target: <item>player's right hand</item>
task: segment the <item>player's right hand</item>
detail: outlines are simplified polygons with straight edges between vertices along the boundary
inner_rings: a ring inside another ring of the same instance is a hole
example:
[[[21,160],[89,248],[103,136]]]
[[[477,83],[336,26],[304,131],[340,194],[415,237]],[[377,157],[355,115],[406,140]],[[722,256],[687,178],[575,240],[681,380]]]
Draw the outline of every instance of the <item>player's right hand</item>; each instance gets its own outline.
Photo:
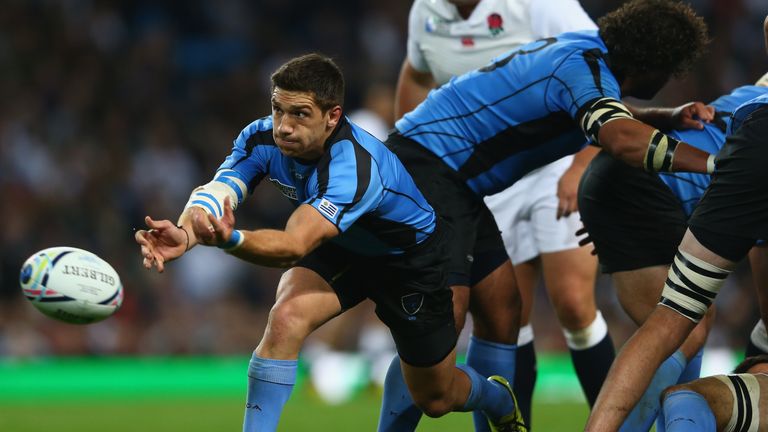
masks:
[[[188,240],[187,235],[182,228],[178,227],[169,220],[154,221],[151,217],[145,216],[145,222],[149,230],[138,230],[135,234],[135,239],[141,248],[141,254],[143,258],[143,264],[145,268],[150,269],[154,266],[161,274],[164,270],[164,264],[177,258],[184,254],[188,245]]]

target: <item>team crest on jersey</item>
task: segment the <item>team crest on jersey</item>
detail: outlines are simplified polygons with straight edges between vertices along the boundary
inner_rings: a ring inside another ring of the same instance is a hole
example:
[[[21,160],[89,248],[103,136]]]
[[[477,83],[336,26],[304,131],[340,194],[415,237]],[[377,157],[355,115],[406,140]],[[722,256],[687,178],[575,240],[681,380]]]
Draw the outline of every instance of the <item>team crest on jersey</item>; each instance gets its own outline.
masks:
[[[496,36],[504,31],[503,26],[503,20],[500,14],[496,13],[491,13],[487,18],[488,27],[490,32],[492,36]]]
[[[286,185],[282,183],[278,180],[273,178],[269,178],[269,181],[274,184],[283,195],[292,200],[298,200],[296,188],[292,186]]]
[[[404,310],[407,314],[412,316],[419,312],[423,304],[424,299],[424,295],[420,293],[413,293],[401,297],[401,304]]]
[[[322,213],[329,217],[330,219],[334,219],[338,211],[338,207],[326,199],[322,199],[318,206],[318,210]]]

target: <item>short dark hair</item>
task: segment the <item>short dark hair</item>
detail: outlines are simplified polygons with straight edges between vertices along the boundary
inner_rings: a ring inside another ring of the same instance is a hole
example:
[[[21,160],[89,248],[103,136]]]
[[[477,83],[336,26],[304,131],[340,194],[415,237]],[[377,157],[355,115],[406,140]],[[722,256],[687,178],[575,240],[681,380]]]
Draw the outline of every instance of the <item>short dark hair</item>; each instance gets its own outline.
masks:
[[[337,105],[342,106],[344,95],[344,79],[340,69],[331,58],[315,53],[310,53],[290,60],[278,68],[271,76],[272,90],[276,87],[286,90],[311,93],[317,104],[323,111],[330,109]]]
[[[608,48],[611,70],[621,77],[652,72],[659,72],[674,76],[680,76],[689,71],[697,59],[702,56],[709,41],[707,34],[707,27],[703,19],[697,15],[691,7],[678,1],[666,0],[634,0],[598,19],[599,33]]]
[[[745,373],[754,366],[760,364],[764,363],[768,363],[768,355],[764,354],[753,356],[745,358],[732,372],[738,374]]]

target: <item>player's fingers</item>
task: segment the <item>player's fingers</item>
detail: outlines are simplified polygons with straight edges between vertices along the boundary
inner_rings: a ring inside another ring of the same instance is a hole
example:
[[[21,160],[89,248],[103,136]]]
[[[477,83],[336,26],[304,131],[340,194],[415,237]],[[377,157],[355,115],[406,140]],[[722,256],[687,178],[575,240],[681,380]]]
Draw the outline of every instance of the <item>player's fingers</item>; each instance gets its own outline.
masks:
[[[161,256],[157,256],[155,260],[154,261],[155,264],[159,273],[163,273],[164,269],[164,260]]]

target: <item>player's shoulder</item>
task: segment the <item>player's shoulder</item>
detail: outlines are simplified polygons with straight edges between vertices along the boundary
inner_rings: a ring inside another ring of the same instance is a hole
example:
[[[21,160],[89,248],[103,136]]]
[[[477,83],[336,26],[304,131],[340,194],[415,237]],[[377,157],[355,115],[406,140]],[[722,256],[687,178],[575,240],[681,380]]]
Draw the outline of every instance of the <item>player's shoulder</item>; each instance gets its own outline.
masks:
[[[267,145],[274,146],[275,144],[272,133],[273,127],[272,116],[266,116],[255,120],[245,126],[238,137],[238,141],[242,141],[243,144],[254,145]]]
[[[447,19],[452,18],[455,12],[455,7],[446,0],[415,0],[411,7],[411,14],[414,14],[426,16],[435,16],[439,18]]]

